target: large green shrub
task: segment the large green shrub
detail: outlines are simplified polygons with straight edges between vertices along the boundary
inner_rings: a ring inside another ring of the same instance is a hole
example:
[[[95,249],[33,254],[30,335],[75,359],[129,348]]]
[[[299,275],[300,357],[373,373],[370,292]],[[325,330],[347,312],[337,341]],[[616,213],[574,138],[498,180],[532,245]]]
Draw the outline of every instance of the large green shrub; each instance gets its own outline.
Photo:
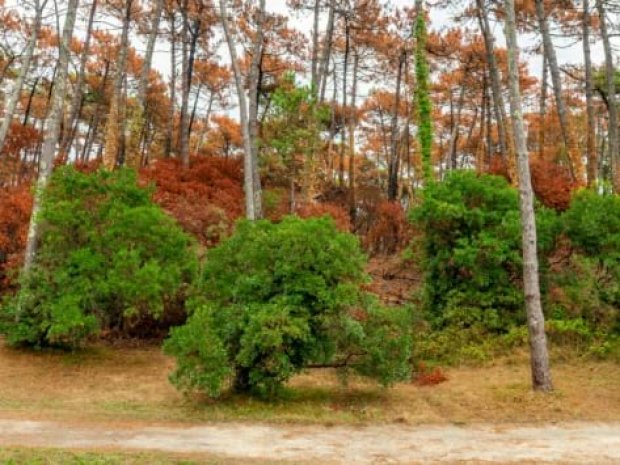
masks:
[[[216,397],[229,381],[240,391],[250,390],[271,396],[293,375],[308,366],[335,366],[346,372],[352,370],[387,384],[408,376],[411,344],[408,313],[403,310],[383,308],[359,287],[367,280],[364,271],[365,259],[354,236],[337,230],[332,220],[327,218],[302,220],[296,217],[286,217],[279,223],[264,221],[239,223],[233,236],[208,253],[202,286],[202,296],[185,326],[173,329],[170,339],[165,343],[164,350],[177,358],[177,368],[170,378],[180,389],[204,391]]]
[[[512,326],[524,323],[523,294],[520,283],[522,270],[520,219],[518,192],[501,177],[481,175],[468,171],[454,171],[443,182],[433,184],[426,189],[422,203],[412,209],[411,216],[413,223],[424,232],[422,241],[423,253],[422,263],[425,274],[425,303],[428,318],[435,329],[452,325],[463,327],[479,326],[488,330],[503,332]],[[537,217],[539,248],[543,255],[553,247],[559,224],[555,213],[545,209],[539,209]]]
[[[40,242],[35,267],[29,275],[21,278],[21,292],[4,307],[4,319],[9,342],[15,344],[39,345],[58,344],[73,346],[101,330],[116,330],[125,331],[145,319],[161,318],[167,307],[180,299],[196,272],[196,261],[190,238],[151,199],[151,190],[138,186],[134,171],[120,170],[114,172],[98,171],[92,174],[84,174],[71,167],[60,167],[53,175],[50,186],[45,191],[39,220]]]

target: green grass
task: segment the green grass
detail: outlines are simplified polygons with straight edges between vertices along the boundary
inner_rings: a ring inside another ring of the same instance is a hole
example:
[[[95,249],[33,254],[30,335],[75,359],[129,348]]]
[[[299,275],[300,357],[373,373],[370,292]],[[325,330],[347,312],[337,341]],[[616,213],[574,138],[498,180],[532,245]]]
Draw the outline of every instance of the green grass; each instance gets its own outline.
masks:
[[[0,465],[260,465],[283,465],[287,462],[269,462],[254,460],[248,460],[224,459],[201,456],[186,457],[162,453],[143,453],[96,451],[70,451],[61,449],[15,448],[0,448]]]

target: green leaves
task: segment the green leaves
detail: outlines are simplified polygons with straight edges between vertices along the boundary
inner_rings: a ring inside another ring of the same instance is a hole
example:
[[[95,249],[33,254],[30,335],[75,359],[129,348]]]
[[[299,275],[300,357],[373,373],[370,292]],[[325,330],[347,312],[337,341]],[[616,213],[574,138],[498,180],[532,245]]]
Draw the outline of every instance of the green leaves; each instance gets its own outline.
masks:
[[[164,313],[167,303],[182,297],[185,288],[195,277],[197,263],[190,238],[151,199],[151,191],[138,186],[135,173],[129,169],[113,172],[99,171],[92,174],[81,173],[70,167],[62,167],[55,171],[50,185],[44,194],[40,218],[41,242],[35,268],[30,276],[22,277],[21,299],[23,306],[18,325],[8,325],[9,342],[16,344],[59,344],[74,346],[102,329],[129,330],[147,317],[158,318]],[[9,321],[18,302],[12,302],[5,310]]]
[[[364,272],[365,258],[360,250],[357,238],[349,234],[338,232],[332,220],[327,218],[303,220],[296,217],[286,217],[279,223],[264,221],[238,223],[235,234],[207,254],[201,297],[196,301],[197,309],[185,327],[174,331],[165,346],[167,352],[177,357],[178,367],[171,379],[182,390],[201,390],[215,396],[224,388],[226,381],[233,381],[237,389],[248,390],[267,396],[275,395],[284,383],[310,364],[333,365],[345,370],[356,370],[387,385],[406,376],[411,344],[408,321],[400,311],[382,309],[375,300],[361,291],[360,287],[367,279]],[[213,339],[217,354],[223,346],[227,356],[216,361],[204,345]],[[199,333],[197,326],[202,327],[209,340],[191,336]],[[227,380],[220,375],[228,373]]]

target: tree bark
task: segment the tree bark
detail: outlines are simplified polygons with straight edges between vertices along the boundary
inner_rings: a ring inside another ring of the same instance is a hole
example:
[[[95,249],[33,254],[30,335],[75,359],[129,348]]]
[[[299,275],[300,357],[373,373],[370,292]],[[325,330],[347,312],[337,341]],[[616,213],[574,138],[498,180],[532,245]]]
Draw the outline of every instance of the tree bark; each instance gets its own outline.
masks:
[[[15,84],[11,90],[9,98],[5,107],[5,111],[4,118],[0,127],[0,152],[2,151],[19,101],[24,84],[30,68],[38,38],[41,30],[43,9],[48,0],[44,0],[41,4],[40,0],[35,0],[35,16],[32,30],[25,50],[23,56],[21,68],[16,80]]]
[[[240,123],[243,137],[244,153],[244,181],[246,212],[246,217],[253,221],[259,219],[261,215],[260,206],[255,203],[256,197],[253,170],[253,146],[250,133],[248,110],[248,103],[243,86],[241,70],[240,69],[235,45],[230,28],[226,4],[226,0],[219,0],[220,17],[231,60],[235,85],[238,98],[240,118]]]
[[[591,18],[589,0],[583,0],[582,36],[584,55],[585,81],[586,113],[587,124],[586,143],[587,171],[587,183],[589,188],[595,188],[597,181],[598,168],[596,145],[596,123],[595,119],[593,79],[591,55],[590,42],[590,24]]]
[[[396,201],[398,194],[398,176],[400,164],[400,160],[398,146],[398,116],[400,104],[400,99],[403,67],[407,56],[406,51],[402,50],[399,57],[395,94],[393,110],[392,111],[391,126],[390,149],[390,157],[388,167],[388,201]]]
[[[607,25],[605,9],[603,4],[603,0],[596,0],[596,6],[599,14],[601,34],[603,42],[605,57],[605,65],[606,91],[608,100],[609,124],[608,132],[609,136],[609,154],[612,170],[612,180],[615,192],[620,194],[620,155],[618,149],[618,121],[616,95],[615,74],[615,67],[613,59],[612,47],[610,41]]]
[[[80,60],[79,69],[72,99],[69,116],[67,119],[67,127],[61,143],[61,153],[68,154],[77,130],[83,102],[83,89],[86,76],[86,67],[90,54],[90,44],[95,16],[98,4],[98,0],[93,0],[91,5],[83,48]]]
[[[70,46],[77,14],[78,0],[69,0],[59,51],[58,66],[51,107],[45,130],[44,141],[41,154],[36,188],[28,233],[23,272],[28,273],[32,268],[36,255],[38,235],[38,216],[41,206],[42,195],[49,182],[51,175],[55,156],[60,138],[60,132],[63,115],[64,100],[66,95]]]
[[[505,0],[505,32],[507,45],[509,74],[510,104],[512,120],[518,158],[519,186],[522,235],[523,259],[523,275],[526,309],[529,333],[531,356],[531,366],[533,389],[548,392],[553,389],[545,331],[545,322],[541,304],[537,248],[537,239],[536,222],[534,208],[534,197],[532,187],[522,110],[521,94],[519,82],[518,52],[514,0]]]
[[[330,0],[329,3],[328,18],[325,43],[323,49],[319,66],[317,80],[320,84],[319,103],[324,103],[327,84],[327,79],[329,63],[331,57],[334,31],[335,13],[335,0]]]
[[[126,76],[129,42],[129,29],[131,18],[131,9],[133,0],[125,0],[125,10],[123,18],[122,29],[119,51],[114,81],[112,98],[106,128],[106,137],[103,158],[103,164],[106,169],[111,170],[115,169],[117,165],[123,162],[121,159],[124,144],[125,135],[124,131],[125,123],[123,116],[123,84]]]

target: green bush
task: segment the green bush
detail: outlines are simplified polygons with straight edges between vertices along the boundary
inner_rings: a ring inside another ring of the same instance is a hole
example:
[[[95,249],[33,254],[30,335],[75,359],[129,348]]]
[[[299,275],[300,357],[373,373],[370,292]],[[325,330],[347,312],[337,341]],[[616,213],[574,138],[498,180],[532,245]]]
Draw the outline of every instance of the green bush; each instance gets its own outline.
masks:
[[[177,368],[170,380],[181,389],[202,391],[216,397],[230,380],[237,391],[253,391],[263,395],[273,395],[294,375],[306,367],[317,366],[334,366],[346,373],[351,370],[373,378],[386,385],[406,377],[410,370],[409,360],[411,344],[409,316],[407,310],[383,309],[373,297],[363,292],[360,287],[367,279],[364,271],[365,259],[354,236],[337,230],[332,220],[327,218],[302,220],[296,217],[286,217],[279,223],[264,221],[239,223],[233,236],[208,253],[202,286],[202,297],[195,302],[196,308],[185,326],[174,328],[163,349],[177,358]]]
[[[126,331],[144,320],[161,318],[168,307],[183,298],[184,290],[196,274],[197,263],[190,238],[151,199],[151,190],[138,186],[135,173],[130,170],[84,174],[71,167],[60,167],[53,175],[50,185],[44,193],[39,220],[40,240],[36,263],[31,273],[21,278],[21,292],[4,307],[5,330],[10,344],[43,345],[55,344],[73,346],[102,330]]]
[[[511,326],[524,323],[523,296],[521,285],[522,263],[520,218],[518,192],[502,178],[485,175],[480,176],[470,171],[457,171],[450,174],[444,182],[434,184],[426,189],[422,203],[412,209],[411,218],[414,223],[424,234],[422,241],[424,253],[422,266],[425,272],[426,306],[429,320],[435,329],[453,325],[465,328],[480,326],[492,331],[506,332]],[[537,220],[540,253],[544,255],[552,249],[559,230],[559,222],[554,212],[542,208],[538,211]]]

